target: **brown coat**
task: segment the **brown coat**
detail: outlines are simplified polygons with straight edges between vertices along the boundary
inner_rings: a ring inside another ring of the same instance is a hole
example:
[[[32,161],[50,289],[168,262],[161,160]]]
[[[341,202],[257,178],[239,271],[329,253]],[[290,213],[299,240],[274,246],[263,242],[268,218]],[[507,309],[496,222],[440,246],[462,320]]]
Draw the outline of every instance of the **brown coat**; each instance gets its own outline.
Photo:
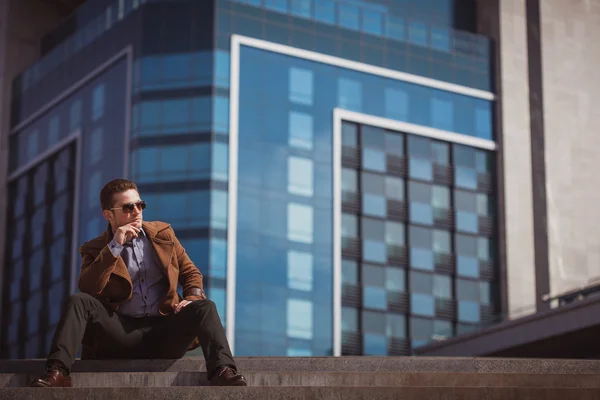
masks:
[[[82,262],[78,285],[80,291],[93,296],[112,309],[116,311],[120,305],[131,299],[133,287],[130,275],[122,257],[115,258],[107,245],[112,239],[113,234],[109,227],[102,235],[83,244],[79,250],[82,257]],[[184,299],[192,301],[206,298],[203,289],[203,278],[201,273],[188,256],[184,248],[177,239],[173,230],[169,224],[159,221],[143,222],[143,229],[153,247],[169,281],[169,288],[167,293],[161,301],[159,308],[161,315],[168,315],[173,313],[175,305],[181,300],[177,292],[178,281],[182,286]],[[197,347],[197,340],[191,348]]]

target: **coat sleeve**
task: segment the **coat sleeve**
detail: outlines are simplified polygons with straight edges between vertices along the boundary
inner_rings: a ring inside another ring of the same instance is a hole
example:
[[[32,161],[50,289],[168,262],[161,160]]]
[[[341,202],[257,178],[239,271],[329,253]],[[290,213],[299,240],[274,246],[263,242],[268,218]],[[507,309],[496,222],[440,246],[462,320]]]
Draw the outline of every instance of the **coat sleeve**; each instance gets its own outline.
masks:
[[[79,250],[82,257],[82,261],[80,274],[78,282],[79,291],[95,296],[101,294],[107,284],[110,277],[116,266],[118,258],[113,255],[108,246],[104,246],[98,255],[94,257],[87,251],[84,244]]]
[[[206,298],[203,288],[203,276],[199,269],[194,264],[181,244],[173,232],[172,234],[175,247],[175,251],[179,267],[179,282],[183,289],[183,295],[184,299],[190,301],[207,299]]]

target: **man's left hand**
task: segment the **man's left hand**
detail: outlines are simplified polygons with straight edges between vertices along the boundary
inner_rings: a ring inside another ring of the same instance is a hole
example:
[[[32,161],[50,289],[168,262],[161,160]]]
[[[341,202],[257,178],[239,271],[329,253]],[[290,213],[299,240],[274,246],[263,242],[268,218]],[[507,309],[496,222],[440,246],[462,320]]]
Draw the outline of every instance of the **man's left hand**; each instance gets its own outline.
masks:
[[[175,305],[175,314],[179,313],[183,308],[192,303],[191,302],[191,301],[186,300],[182,300],[180,303],[176,304]]]

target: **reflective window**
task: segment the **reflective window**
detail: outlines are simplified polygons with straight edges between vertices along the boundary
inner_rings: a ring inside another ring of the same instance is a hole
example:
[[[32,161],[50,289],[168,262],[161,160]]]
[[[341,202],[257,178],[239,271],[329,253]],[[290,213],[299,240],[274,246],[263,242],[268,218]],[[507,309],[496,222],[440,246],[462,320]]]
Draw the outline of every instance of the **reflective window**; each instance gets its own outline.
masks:
[[[403,19],[392,15],[388,15],[387,17],[386,30],[387,36],[391,38],[403,41],[406,36],[406,27]]]
[[[60,134],[60,118],[57,114],[50,119],[48,129],[48,145],[51,146],[56,143],[58,142]]]
[[[464,301],[458,301],[458,321],[463,322],[475,323],[480,322],[481,317],[480,314],[480,307],[478,302]]]
[[[284,13],[288,11],[288,0],[265,0],[265,8],[275,11],[281,12],[285,12]]]
[[[385,187],[386,185],[385,193],[387,198],[392,200],[399,201],[404,201],[404,183],[403,179],[394,177],[386,176],[385,179]]]
[[[364,31],[376,35],[381,35],[383,31],[383,15],[376,11],[364,9],[362,13],[363,21],[362,26]]]
[[[359,284],[358,273],[358,266],[356,262],[344,259],[342,262],[342,283],[346,284],[355,285]]]
[[[219,96],[214,96],[213,99],[213,124],[212,128],[215,133],[228,134],[229,130],[229,99],[225,97]]]
[[[215,190],[210,191],[211,199],[211,213],[210,219],[212,228],[225,229],[227,228],[227,221],[228,193],[223,191]],[[192,207],[196,207],[197,205],[192,204]]]
[[[406,288],[406,279],[405,274],[406,276],[405,270],[391,267],[387,267],[385,270],[386,274],[385,283],[386,289],[391,292],[405,292]]]
[[[408,27],[409,39],[411,43],[418,45],[426,46],[428,41],[427,36],[427,26],[423,23],[415,21],[411,21]]]
[[[320,0],[315,2],[314,7],[315,5],[315,19],[322,22],[329,23],[335,23],[336,19],[335,7],[336,5],[334,1],[328,0]]]
[[[444,130],[450,131],[454,131],[453,115],[454,116],[453,104],[450,99],[435,98],[431,98],[431,123],[433,127]]]
[[[309,0],[291,0],[291,14],[300,17],[310,17],[311,15],[311,1]]]
[[[222,181],[228,181],[228,145],[224,143],[216,142],[212,142],[212,154],[211,177],[213,180]]]
[[[419,293],[411,293],[411,312],[413,315],[434,316],[435,314],[435,305],[433,296]]]
[[[36,129],[29,133],[27,143],[27,159],[30,160],[34,159],[38,154],[39,150],[39,144],[40,138],[39,131]]]
[[[385,154],[383,151],[366,148],[362,150],[362,164],[364,169],[367,170],[382,172],[385,172],[386,168],[386,161]]]
[[[442,275],[435,275],[433,278],[433,293],[435,298],[442,299],[453,299],[452,290],[452,281],[451,277]]]
[[[382,242],[370,240],[363,240],[363,251],[362,249],[363,260],[378,263],[385,263],[387,260],[387,250],[385,244]]]
[[[313,120],[311,115],[299,112],[291,111],[289,115],[289,146],[308,150],[312,150],[313,146]]]
[[[292,156],[288,157],[288,192],[295,195],[312,197],[313,193],[313,162],[311,159]]]
[[[340,26],[351,29],[359,29],[359,9],[355,6],[343,3],[338,3],[339,13],[339,22]]]
[[[288,298],[287,303],[287,334],[289,338],[306,339],[312,339],[313,335],[313,306],[312,302],[305,300]]]
[[[363,306],[366,308],[372,309],[387,310],[387,292],[384,288],[380,287],[367,286],[363,286]]]
[[[343,168],[341,174],[342,181],[341,183],[343,195],[346,194],[353,194],[357,193],[358,189],[358,182],[357,171],[353,169]]]
[[[90,148],[89,163],[94,164],[98,162],[102,159],[103,155],[103,151],[104,135],[102,127],[98,127],[91,133],[90,138]]]
[[[301,242],[304,243],[313,243],[313,207],[295,203],[290,203],[288,206],[288,240]]]
[[[92,120],[95,121],[99,120],[104,114],[105,85],[101,84],[93,89],[92,98]]]
[[[387,353],[387,340],[385,336],[386,335],[378,334],[367,333],[363,335],[363,351],[365,355],[380,356],[385,356]]]
[[[215,86],[223,88],[229,88],[230,70],[230,53],[225,51],[219,50],[214,51],[215,57]]]
[[[432,232],[430,229],[414,226],[409,226],[410,262],[412,268],[428,270],[433,270],[434,266],[434,258],[432,248],[432,241],[433,237]]]
[[[342,146],[346,147],[350,147],[354,148],[358,146],[358,126],[355,124],[346,122],[342,122]]]
[[[358,323],[359,314],[357,309],[348,307],[342,307],[342,332],[359,332]]]
[[[82,117],[81,113],[82,111],[82,107],[81,100],[75,100],[72,104],[70,108],[70,116],[69,123],[70,131],[72,132],[80,128],[81,126]]]
[[[347,238],[356,238],[358,235],[358,221],[356,215],[346,214],[342,214],[342,227],[341,229],[342,237]]]
[[[305,291],[311,291],[313,284],[313,255],[310,253],[290,250],[287,257],[288,267],[288,288]]]
[[[405,339],[406,337],[406,316],[402,315],[387,313],[387,328],[386,333],[388,337],[392,338]]]
[[[310,70],[292,67],[289,71],[289,98],[291,102],[306,105],[313,105],[313,72]]]
[[[405,228],[404,224],[390,221],[385,221],[385,240],[387,244],[398,246],[405,246]]]
[[[362,111],[362,87],[361,82],[345,78],[340,78],[338,82],[338,104],[341,108],[353,111]],[[340,8],[345,7],[340,4]]]

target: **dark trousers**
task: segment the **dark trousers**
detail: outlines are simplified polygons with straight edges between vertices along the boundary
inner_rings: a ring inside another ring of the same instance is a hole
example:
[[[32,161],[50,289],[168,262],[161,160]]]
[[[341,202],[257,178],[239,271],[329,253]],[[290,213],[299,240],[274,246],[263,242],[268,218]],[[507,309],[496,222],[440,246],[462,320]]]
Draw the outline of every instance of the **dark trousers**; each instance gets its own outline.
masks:
[[[110,359],[175,359],[183,357],[192,342],[198,337],[205,357],[208,377],[210,378],[217,368],[224,366],[236,367],[214,302],[207,300],[194,301],[182,309],[179,313],[166,316],[135,318],[121,316],[105,307],[100,301],[85,293],[76,293],[70,297],[61,319],[57,327],[47,361],[58,360],[70,371],[80,344],[84,341],[91,347],[97,358]]]

